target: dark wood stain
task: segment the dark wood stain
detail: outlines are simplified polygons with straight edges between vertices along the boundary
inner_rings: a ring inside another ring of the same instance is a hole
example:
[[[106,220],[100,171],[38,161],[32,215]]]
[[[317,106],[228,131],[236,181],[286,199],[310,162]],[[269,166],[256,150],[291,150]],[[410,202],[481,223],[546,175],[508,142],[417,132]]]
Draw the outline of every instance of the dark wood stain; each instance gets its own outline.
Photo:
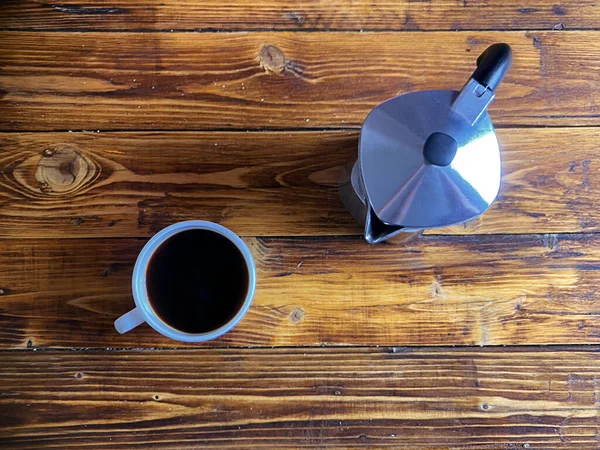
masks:
[[[566,8],[560,5],[553,5],[552,10],[553,14],[561,16],[562,16],[568,13],[567,12]]]

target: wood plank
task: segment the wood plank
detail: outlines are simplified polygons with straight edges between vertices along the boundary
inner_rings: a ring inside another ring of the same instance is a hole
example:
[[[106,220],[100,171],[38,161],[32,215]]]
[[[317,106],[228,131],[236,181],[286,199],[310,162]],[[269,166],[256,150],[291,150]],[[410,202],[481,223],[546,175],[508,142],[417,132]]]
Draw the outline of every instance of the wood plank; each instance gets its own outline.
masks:
[[[423,89],[459,89],[474,70],[476,57],[492,42],[505,41],[512,45],[515,53],[514,65],[490,110],[497,125],[579,126],[600,124],[596,105],[600,104],[600,31],[565,32],[471,32],[333,33],[292,32],[268,33],[122,33],[0,32],[0,130],[155,130],[358,127],[376,104],[398,94]]]
[[[246,236],[339,235],[357,235],[363,232],[339,201],[338,188],[344,167],[357,151],[358,131],[323,132],[240,132],[0,133],[0,236],[13,238],[138,237],[150,236],[169,224],[182,220],[201,219],[216,221]],[[596,206],[600,200],[600,128],[547,128],[543,129],[498,129],[502,152],[504,175],[499,199],[483,216],[467,224],[433,232],[448,234],[596,232],[600,231],[600,212]]]
[[[526,6],[519,0],[475,2],[444,0],[433,2],[413,2],[405,0],[362,0],[349,2],[343,0],[290,2],[281,0],[231,0],[225,8],[222,2],[215,0],[182,1],[178,0],[113,0],[108,4],[78,0],[61,0],[59,4],[53,0],[3,0],[0,16],[0,29],[25,29],[48,30],[62,29],[87,30],[188,30],[192,31],[208,29],[225,30],[447,30],[474,29],[575,29],[598,28],[600,9],[593,0],[568,0],[557,3],[553,0],[529,0]]]
[[[429,236],[407,247],[387,245],[370,246],[358,238],[246,238],[257,262],[257,296],[247,316],[234,331],[208,345],[217,346],[380,345],[457,345],[596,344],[600,343],[599,235],[553,235],[517,236],[471,236],[453,237]],[[125,239],[70,239],[66,240],[0,240],[0,346],[4,348],[47,347],[133,347],[182,346],[162,337],[145,325],[125,335],[117,335],[111,322],[134,306],[130,289],[133,264],[145,240]]]
[[[24,236],[37,237],[149,236],[171,223],[192,218],[216,221],[246,235],[358,234],[362,231],[340,202],[338,191],[342,167],[357,150],[357,132],[276,132],[234,133],[230,132],[114,133],[0,133],[0,164],[3,176],[0,182],[0,235],[14,237]]]
[[[0,448],[21,449],[57,448],[166,449],[197,448],[399,448],[505,449],[520,448],[567,449],[597,448],[599,439],[598,375],[600,371],[599,349],[554,349],[430,349],[384,348],[376,349],[271,349],[202,351],[90,352],[11,352],[2,354],[0,410]]]

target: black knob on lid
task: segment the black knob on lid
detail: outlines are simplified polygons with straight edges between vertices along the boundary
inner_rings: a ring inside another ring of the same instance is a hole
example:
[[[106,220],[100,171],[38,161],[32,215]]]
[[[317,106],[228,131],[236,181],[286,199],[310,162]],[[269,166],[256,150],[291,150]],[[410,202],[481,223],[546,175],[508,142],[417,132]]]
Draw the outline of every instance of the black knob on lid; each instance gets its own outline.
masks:
[[[445,133],[435,132],[430,135],[425,142],[423,150],[425,160],[430,164],[444,167],[449,165],[453,160],[457,152],[458,146],[455,139]]]

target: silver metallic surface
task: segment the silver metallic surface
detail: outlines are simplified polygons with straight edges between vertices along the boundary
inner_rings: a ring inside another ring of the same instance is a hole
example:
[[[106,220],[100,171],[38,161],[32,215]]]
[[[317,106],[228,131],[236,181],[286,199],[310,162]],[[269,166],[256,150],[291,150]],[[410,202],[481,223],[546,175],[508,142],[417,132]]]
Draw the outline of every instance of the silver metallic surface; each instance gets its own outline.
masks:
[[[352,160],[350,168],[346,167],[342,176],[340,190],[340,196],[346,208],[352,215],[358,223],[364,224],[364,236],[366,241],[372,244],[387,241],[394,243],[407,243],[420,236],[424,230],[420,229],[412,229],[404,227],[382,225],[374,214],[371,207],[367,208],[366,197],[360,177],[360,170],[358,162]],[[373,221],[378,222],[378,226],[374,226]]]
[[[347,165],[342,175],[340,195],[344,204],[358,222],[364,225],[364,237],[367,242],[378,243],[395,237],[405,240],[421,234],[425,229],[446,227],[468,221],[482,214],[494,201],[499,191],[501,174],[499,146],[487,109],[495,96],[488,83],[496,86],[510,64],[510,48],[504,43],[489,47],[477,62],[482,64],[459,92],[447,90],[424,91],[405,94],[389,100],[374,108],[364,122],[360,135],[358,158]],[[480,61],[489,51],[497,52],[495,61]]]
[[[453,102],[451,108],[454,112],[464,117],[471,125],[475,123],[495,97],[494,93],[486,87],[482,85],[472,78],[471,77]]]
[[[500,157],[497,139],[490,119],[487,112],[482,113],[474,125],[470,125],[464,117],[450,108],[458,93],[454,91],[424,91],[403,95],[384,102],[373,110],[367,118],[361,131],[358,160],[367,202],[381,221],[389,225],[420,229],[443,227],[471,220],[485,211],[495,199],[500,185]],[[458,142],[458,151],[452,163],[446,167],[435,166],[424,162],[423,146],[428,136],[435,132],[451,135]]]

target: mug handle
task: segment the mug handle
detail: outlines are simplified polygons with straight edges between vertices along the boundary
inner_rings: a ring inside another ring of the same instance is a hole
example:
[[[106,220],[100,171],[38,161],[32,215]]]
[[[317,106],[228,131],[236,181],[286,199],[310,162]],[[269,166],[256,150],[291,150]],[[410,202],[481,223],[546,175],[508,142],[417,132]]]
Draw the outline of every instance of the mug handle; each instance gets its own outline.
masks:
[[[115,328],[119,334],[123,334],[128,332],[139,325],[146,321],[140,310],[137,307],[118,318],[114,323]]]

